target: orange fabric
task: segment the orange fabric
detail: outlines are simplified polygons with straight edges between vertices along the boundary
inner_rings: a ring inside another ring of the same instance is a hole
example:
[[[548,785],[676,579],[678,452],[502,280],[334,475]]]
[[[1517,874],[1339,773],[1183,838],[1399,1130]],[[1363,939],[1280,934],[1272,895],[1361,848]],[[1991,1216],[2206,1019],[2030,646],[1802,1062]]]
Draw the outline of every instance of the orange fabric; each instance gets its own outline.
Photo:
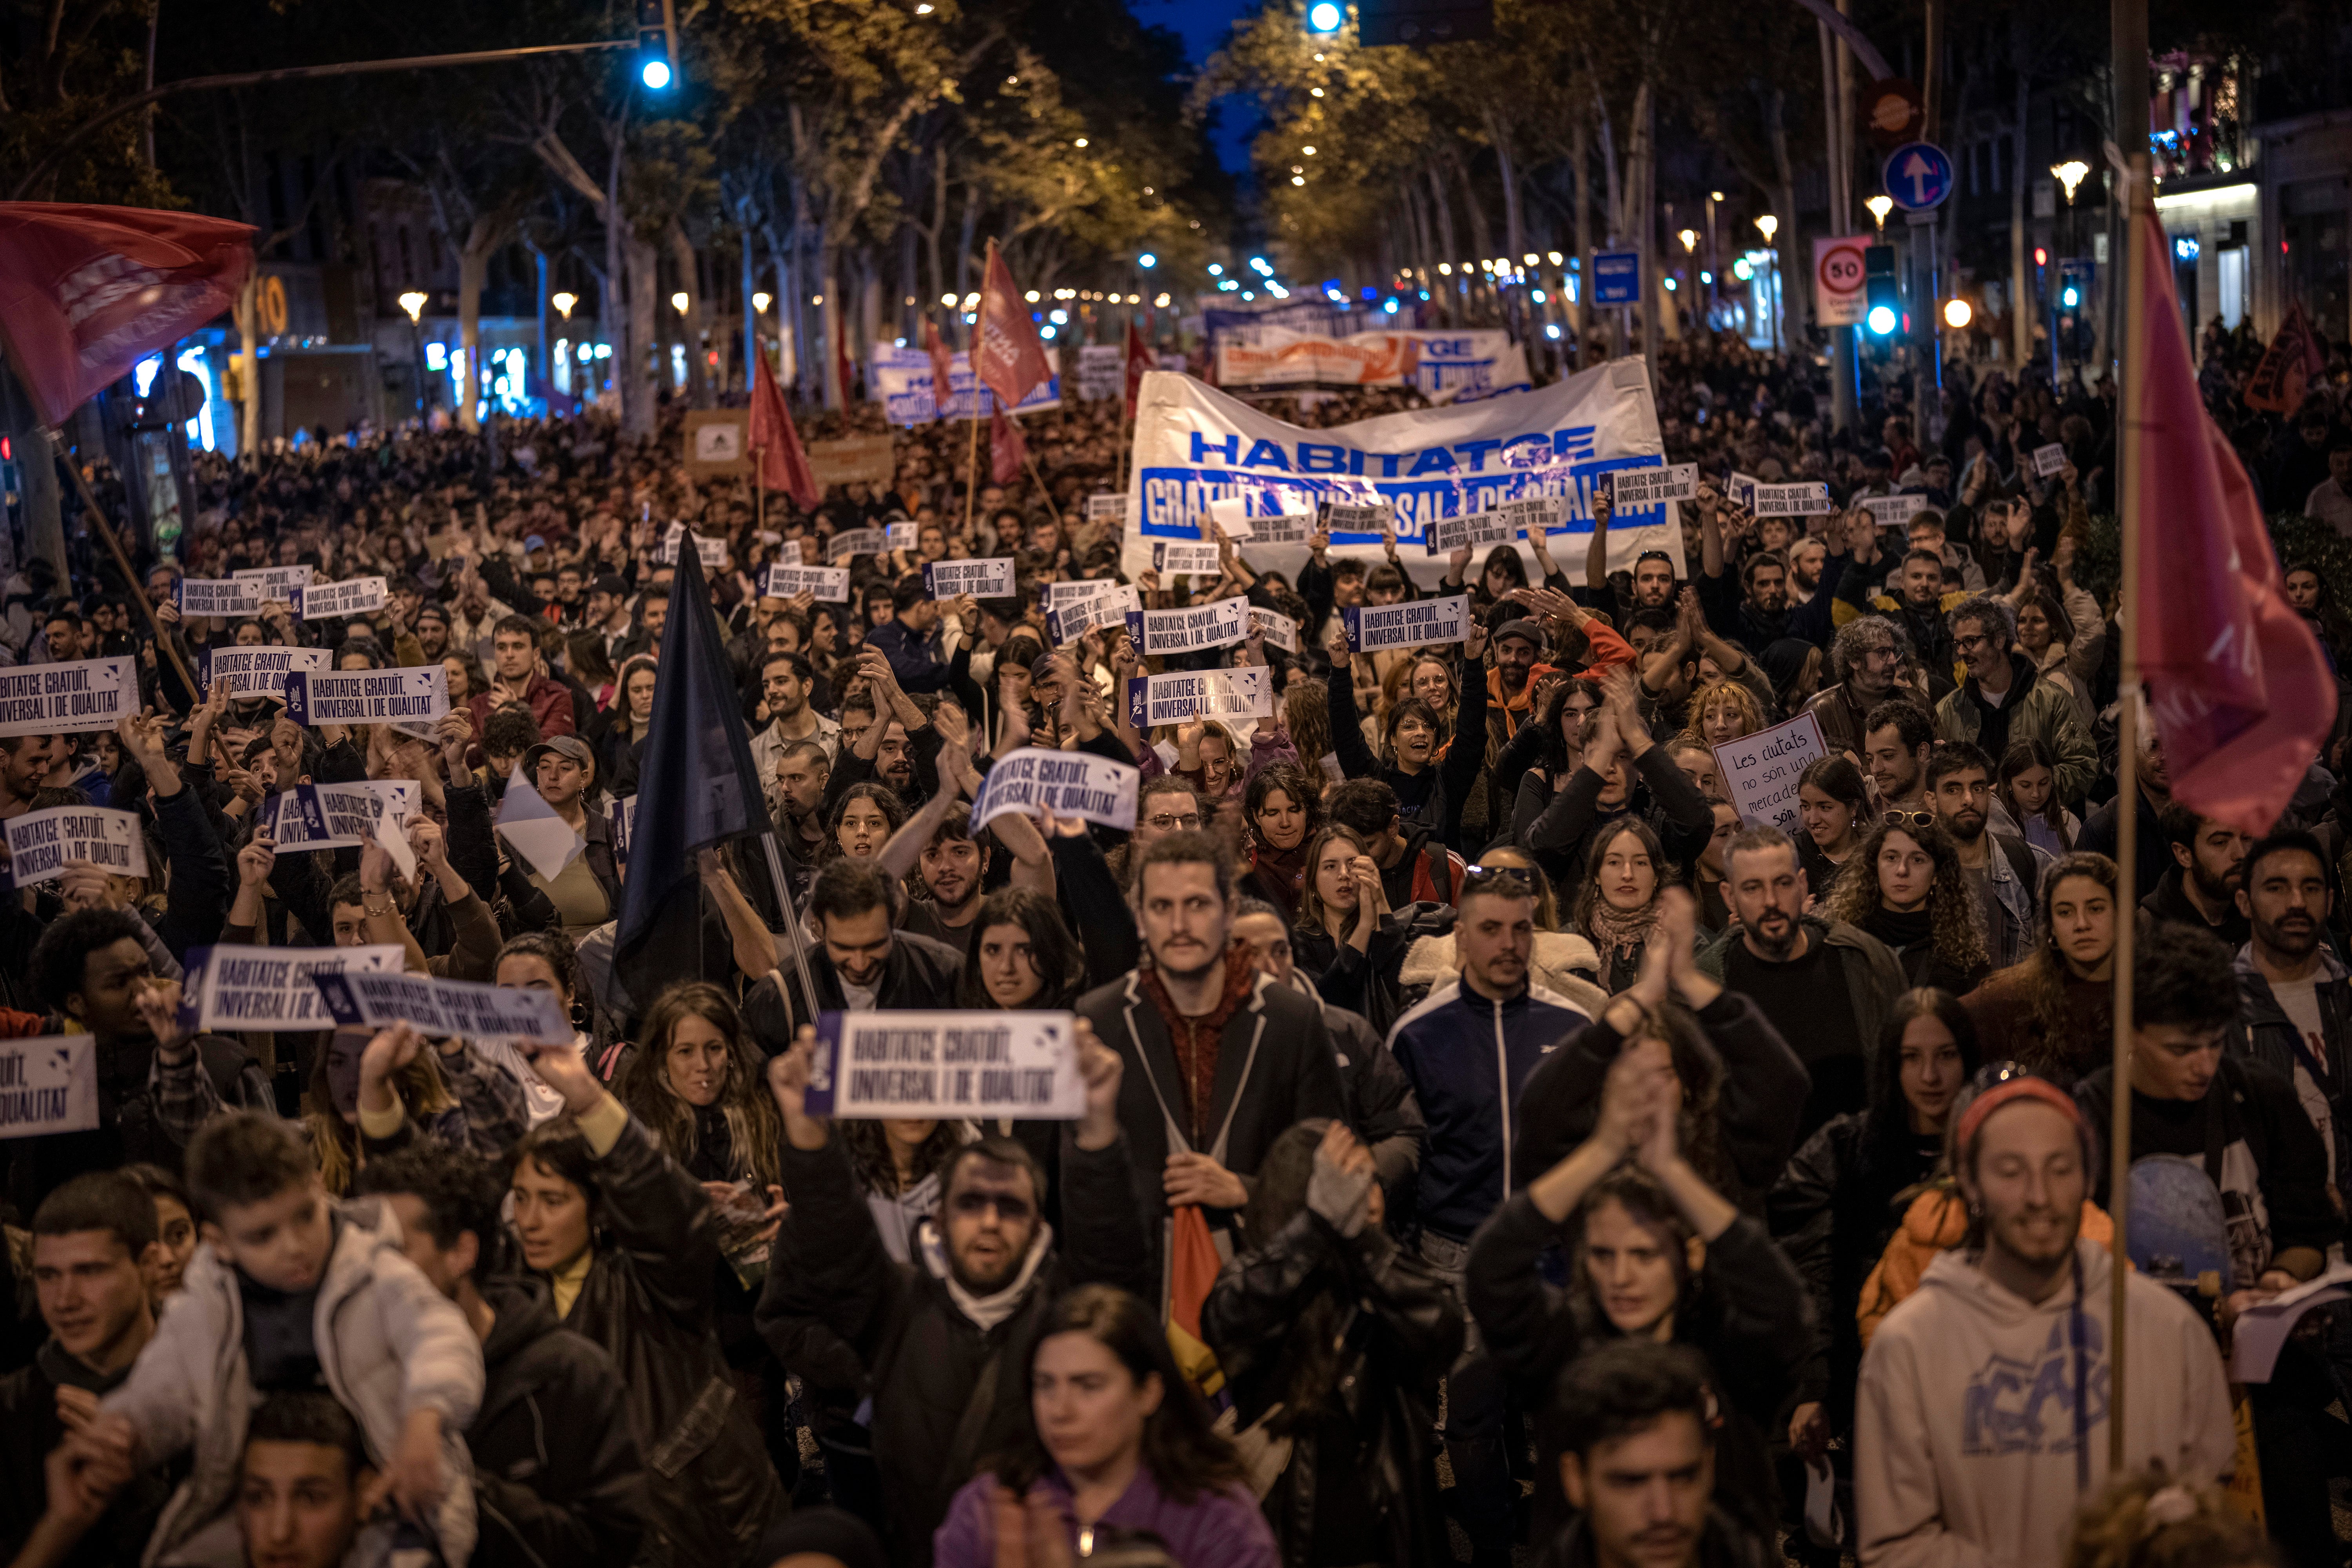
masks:
[[[1554,672],[1556,667],[1539,662],[1533,666],[1515,701],[1505,698],[1499,677],[1499,668],[1489,668],[1486,674],[1490,713],[1499,710],[1504,717],[1506,736],[1515,734],[1517,728],[1532,714],[1532,694],[1540,678]]]
[[[1965,1201],[1955,1186],[1939,1186],[1920,1194],[1912,1203],[1882,1257],[1862,1287],[1855,1317],[1865,1349],[1886,1315],[1916,1291],[1927,1268],[1937,1254],[1959,1246],[1966,1237],[1969,1220]],[[2083,1205],[2079,1234],[2113,1249],[2114,1231],[2110,1215],[2086,1199]]]
[[[1207,1347],[1201,1325],[1201,1310],[1223,1268],[1202,1209],[1197,1205],[1181,1205],[1172,1209],[1167,1334],[1180,1369],[1205,1397],[1220,1392],[1223,1380],[1213,1352]]]
[[[1586,622],[1581,628],[1594,656],[1577,678],[1587,679],[1598,679],[1608,668],[1635,664],[1636,652],[1629,643],[1612,629],[1596,618]]]

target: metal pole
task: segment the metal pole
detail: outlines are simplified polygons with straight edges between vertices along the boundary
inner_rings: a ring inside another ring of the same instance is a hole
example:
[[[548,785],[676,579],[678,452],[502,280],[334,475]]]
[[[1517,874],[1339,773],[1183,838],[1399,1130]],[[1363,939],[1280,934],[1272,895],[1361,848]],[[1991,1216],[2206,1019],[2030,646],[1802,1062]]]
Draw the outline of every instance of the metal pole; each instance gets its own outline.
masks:
[[[819,1016],[801,926],[801,917],[792,897],[773,830],[770,828],[760,835],[790,944],[807,1022],[814,1025]]]

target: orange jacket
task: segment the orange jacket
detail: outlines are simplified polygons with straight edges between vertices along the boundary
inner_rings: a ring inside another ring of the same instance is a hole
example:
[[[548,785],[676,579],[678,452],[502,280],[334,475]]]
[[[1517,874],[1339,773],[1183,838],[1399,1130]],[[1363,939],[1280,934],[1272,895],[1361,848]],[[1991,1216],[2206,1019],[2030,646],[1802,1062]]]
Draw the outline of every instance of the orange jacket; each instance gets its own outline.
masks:
[[[1960,1245],[1966,1237],[1969,1220],[1965,1201],[1955,1185],[1942,1184],[1921,1193],[1910,1205],[1881,1258],[1863,1285],[1856,1313],[1862,1342],[1866,1349],[1880,1321],[1917,1289],[1927,1268],[1937,1254]],[[2105,1211],[2086,1199],[2083,1205],[2080,1235],[2113,1248],[2113,1223]]]

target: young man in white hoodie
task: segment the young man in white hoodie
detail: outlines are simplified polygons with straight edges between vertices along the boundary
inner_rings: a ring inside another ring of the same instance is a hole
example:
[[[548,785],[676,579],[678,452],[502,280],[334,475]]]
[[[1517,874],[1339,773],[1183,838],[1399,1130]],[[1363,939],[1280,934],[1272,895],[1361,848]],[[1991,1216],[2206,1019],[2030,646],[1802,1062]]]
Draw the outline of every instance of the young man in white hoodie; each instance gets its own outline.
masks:
[[[1931,1262],[1917,1291],[1886,1318],[1864,1359],[1857,1400],[1854,1471],[1862,1568],[2058,1568],[2074,1510],[2103,1486],[2108,1471],[2110,1253],[2077,1234],[2095,1141],[2071,1098],[2047,1081],[2021,1075],[1989,1088],[1961,1114],[1953,1162],[1972,1217],[1969,1241]],[[2193,1486],[2212,1482],[2231,1468],[2235,1444],[2224,1373],[2210,1331],[2170,1289],[2135,1275],[2129,1279],[2126,1460],[2135,1473],[2155,1463]]]

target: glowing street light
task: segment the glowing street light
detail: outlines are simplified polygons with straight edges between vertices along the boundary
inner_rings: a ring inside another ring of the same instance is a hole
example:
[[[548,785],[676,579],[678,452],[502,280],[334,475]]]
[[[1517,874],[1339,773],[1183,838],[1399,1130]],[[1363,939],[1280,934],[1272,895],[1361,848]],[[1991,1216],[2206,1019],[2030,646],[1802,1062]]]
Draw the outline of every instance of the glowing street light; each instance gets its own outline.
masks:
[[[2052,173],[2063,184],[2069,206],[2074,205],[2077,188],[2090,171],[2088,165],[2080,160],[2070,160],[2052,166]]]
[[[773,296],[765,291],[755,291],[752,296],[752,303],[755,314],[765,314],[769,309]]]
[[[1696,230],[1685,228],[1678,232],[1677,237],[1684,246],[1687,256],[1695,251],[1697,237]]]
[[[1947,325],[1955,330],[1965,329],[1973,318],[1973,310],[1969,302],[1963,299],[1954,298],[1944,306],[1943,315]]]
[[[569,291],[560,291],[551,296],[550,302],[554,305],[565,321],[569,321],[573,308],[577,302],[577,297]]]
[[[398,302],[410,319],[413,326],[419,323],[423,309],[429,300],[429,296],[423,292],[411,290],[399,296]]]
[[[1155,254],[1150,252],[1140,253],[1138,258],[1138,267],[1146,269],[1150,269],[1155,267],[1158,259]]]
[[[681,290],[671,295],[670,300],[675,310],[682,315],[688,312],[690,302],[690,296],[685,291]]]
[[[1780,221],[1774,215],[1768,213],[1757,217],[1754,221],[1768,245],[1772,243]]]
[[[1864,204],[1873,216],[1878,230],[1883,233],[1886,220],[1894,206],[1893,199],[1882,193],[1867,198]]]

